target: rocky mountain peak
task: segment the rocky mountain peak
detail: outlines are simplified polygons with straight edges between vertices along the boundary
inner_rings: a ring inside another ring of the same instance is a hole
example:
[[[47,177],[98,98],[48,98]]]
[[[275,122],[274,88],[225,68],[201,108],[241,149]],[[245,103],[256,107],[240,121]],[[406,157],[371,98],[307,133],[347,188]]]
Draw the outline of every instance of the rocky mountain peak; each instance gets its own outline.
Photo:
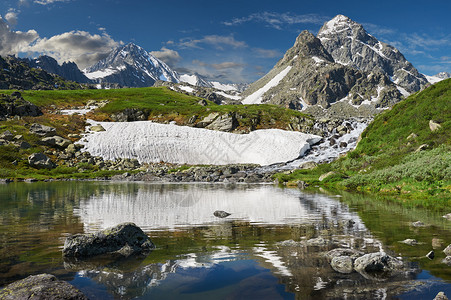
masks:
[[[380,41],[373,36],[366,32],[362,25],[342,15],[339,15],[334,18],[323,25],[317,35],[325,49],[329,52],[337,63],[368,72],[379,71],[388,76],[397,85],[407,93],[415,92],[421,89],[427,82],[426,78],[416,70],[410,62],[408,62],[399,50],[387,44]]]
[[[307,57],[313,57],[313,56],[324,59],[328,61],[333,61],[332,57],[323,46],[320,40],[307,30],[300,33],[295,42],[294,45],[287,54],[289,56],[294,55],[292,56]]]

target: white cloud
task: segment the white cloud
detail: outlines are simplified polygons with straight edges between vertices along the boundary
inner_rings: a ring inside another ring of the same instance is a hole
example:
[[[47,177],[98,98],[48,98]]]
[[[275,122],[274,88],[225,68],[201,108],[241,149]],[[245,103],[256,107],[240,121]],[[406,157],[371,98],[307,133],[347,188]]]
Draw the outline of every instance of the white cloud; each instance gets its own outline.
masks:
[[[158,51],[154,51],[150,52],[150,53],[170,66],[173,67],[181,60],[181,57],[177,51],[169,49],[165,47],[163,47]]]
[[[271,58],[280,57],[283,55],[280,51],[276,50],[266,49],[258,48],[254,48],[253,51],[260,57],[267,58]]]
[[[315,14],[311,14],[297,15],[290,13],[264,12],[258,12],[260,13],[255,13],[248,16],[239,18],[235,18],[230,21],[223,22],[223,24],[229,26],[240,25],[244,23],[251,22],[263,23],[267,26],[280,30],[282,29],[284,25],[307,24],[311,24],[322,25],[326,21],[330,19],[329,17],[322,16]]]
[[[75,61],[80,68],[82,69],[95,63],[99,60],[105,57],[107,53],[120,44],[120,42],[115,41],[106,33],[100,34],[93,34],[83,31],[71,31],[48,38],[39,39],[31,46],[27,50],[30,52],[34,52],[46,54],[53,57],[58,60],[59,64],[65,61]]]
[[[201,44],[206,44],[211,45],[216,48],[220,50],[224,50],[224,46],[229,46],[233,48],[244,48],[248,47],[246,42],[236,40],[232,35],[228,36],[213,35],[209,35],[204,37],[201,39],[193,39],[187,38],[179,40],[178,46],[184,48],[195,48],[202,49]]]
[[[11,26],[15,26],[17,23],[18,13],[14,11],[10,11],[5,15],[5,19],[9,24]]]
[[[33,2],[37,4],[45,5],[52,4],[58,2],[67,2],[70,0],[34,0]],[[24,0],[20,0],[21,3]]]
[[[18,54],[20,52],[26,52],[26,50],[32,42],[36,41],[39,37],[38,33],[34,30],[30,30],[26,32],[16,31],[12,31],[6,21],[0,16],[0,55]]]

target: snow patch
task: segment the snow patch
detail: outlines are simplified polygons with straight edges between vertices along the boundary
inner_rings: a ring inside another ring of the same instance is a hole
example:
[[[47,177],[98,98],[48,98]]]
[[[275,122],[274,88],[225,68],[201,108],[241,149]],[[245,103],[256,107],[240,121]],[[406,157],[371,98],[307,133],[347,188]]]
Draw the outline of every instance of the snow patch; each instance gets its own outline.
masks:
[[[191,75],[185,74],[180,76],[180,81],[183,82],[190,84],[194,86],[198,85],[197,84],[197,76],[195,75]]]
[[[404,97],[408,97],[410,94],[408,91],[400,86],[396,86],[397,88]]]
[[[209,82],[212,84],[213,88],[215,88],[226,92],[229,91],[237,91],[237,87],[231,84],[224,84],[219,82],[213,81]]]
[[[191,93],[194,91],[194,88],[188,86],[184,86],[180,85],[179,87],[180,89],[185,91]]]
[[[216,91],[218,92],[214,92],[217,94],[233,100],[241,100],[242,98],[241,96],[233,95],[228,94],[222,91]]]
[[[148,121],[128,122],[96,122],[88,119],[89,124],[101,124],[106,131],[102,132],[90,132],[79,142],[86,146],[82,149],[94,156],[100,156],[107,160],[113,160],[121,158],[137,158],[141,163],[160,162],[166,162],[188,164],[206,164],[217,165],[243,163],[266,165],[283,162],[290,161],[302,156],[312,145],[320,141],[321,137],[304,133],[274,129],[257,130],[247,134],[235,134],[183,126],[152,123]]]
[[[422,74],[425,76],[429,83],[434,84],[441,81],[445,79],[446,78],[442,78],[435,76],[430,76]]]
[[[85,76],[92,80],[93,80],[106,77],[116,73],[119,71],[116,69],[108,68],[106,69],[105,69],[97,71],[90,73],[85,73]]]
[[[267,83],[266,85],[247,97],[241,102],[244,104],[258,104],[262,103],[262,96],[269,90],[273,87],[277,86],[280,82],[289,72],[292,68],[292,66],[288,66],[282,71]]]
[[[312,59],[317,63],[315,64],[320,64],[326,61],[324,61],[324,60],[316,56],[313,56]]]

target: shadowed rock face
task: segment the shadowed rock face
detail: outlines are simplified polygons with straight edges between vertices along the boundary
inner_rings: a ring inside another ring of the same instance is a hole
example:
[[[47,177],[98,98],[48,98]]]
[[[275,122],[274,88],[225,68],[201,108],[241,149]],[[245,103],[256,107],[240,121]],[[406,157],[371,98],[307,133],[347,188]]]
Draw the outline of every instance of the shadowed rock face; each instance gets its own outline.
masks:
[[[138,227],[132,223],[124,223],[98,232],[93,234],[79,234],[68,237],[65,242],[63,252],[63,256],[68,257],[76,257],[83,258],[103,254],[115,253],[126,257],[135,254],[145,254],[150,252],[155,246],[146,234]]]
[[[8,300],[19,299],[25,299],[46,300],[50,299],[55,300],[63,300],[67,299],[76,300],[83,300],[88,299],[84,294],[70,284],[66,282],[58,280],[55,276],[48,274],[39,274],[41,275],[30,276],[22,280],[10,284],[0,291],[0,299]]]

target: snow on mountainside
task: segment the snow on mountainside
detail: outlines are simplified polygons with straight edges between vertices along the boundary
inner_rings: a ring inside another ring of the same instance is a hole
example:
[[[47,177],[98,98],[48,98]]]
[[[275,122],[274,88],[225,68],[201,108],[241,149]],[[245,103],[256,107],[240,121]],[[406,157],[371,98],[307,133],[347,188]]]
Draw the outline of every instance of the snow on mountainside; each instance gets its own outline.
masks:
[[[382,42],[366,32],[362,25],[343,15],[337,15],[335,18],[325,23],[319,31],[317,36],[325,48],[332,56],[336,62],[344,65],[353,67],[363,71],[372,72],[378,70],[387,75],[396,84],[410,93],[420,90],[427,82],[426,78],[409,62],[405,58],[399,50],[392,46]]]
[[[441,81],[446,79],[451,78],[451,73],[445,72],[441,72],[433,76],[424,75],[429,82],[429,83],[434,84]]]
[[[179,82],[179,75],[166,64],[142,48],[132,43],[130,43],[124,46],[120,46],[109,53],[108,57],[100,61],[94,65],[84,70],[85,75],[90,79],[99,82],[117,83],[123,86],[136,87],[143,87],[152,86],[158,80],[174,82]]]
[[[100,124],[104,127],[106,131],[100,132],[92,132],[83,138],[84,150],[95,156],[100,156],[111,161],[117,158],[135,158],[142,162],[162,162],[193,164],[212,164],[217,165],[243,163],[266,165],[293,160],[301,156],[309,149],[311,145],[321,140],[319,136],[292,131],[287,131],[276,129],[255,130],[248,134],[236,134],[183,126],[153,123],[148,121],[126,122],[97,122],[91,121],[91,123]]]
[[[185,74],[184,75],[180,75],[180,82],[184,82],[190,84],[194,86],[205,87],[209,87],[209,88],[213,87],[212,84],[200,76],[196,74],[191,75]]]

